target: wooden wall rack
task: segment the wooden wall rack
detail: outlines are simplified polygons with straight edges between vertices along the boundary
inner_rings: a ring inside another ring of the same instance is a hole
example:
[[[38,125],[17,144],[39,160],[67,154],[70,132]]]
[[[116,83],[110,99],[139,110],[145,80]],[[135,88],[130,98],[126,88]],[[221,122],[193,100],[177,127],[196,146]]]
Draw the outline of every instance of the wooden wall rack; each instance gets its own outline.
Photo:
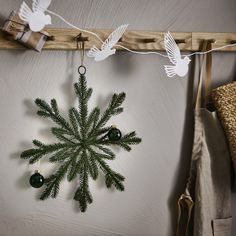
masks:
[[[236,43],[236,33],[220,33],[198,32],[171,32],[172,35],[178,43],[181,50],[190,51],[199,51],[203,39],[211,39],[216,41],[212,46],[216,48],[229,44]],[[164,50],[163,37],[166,32],[148,31],[144,31],[130,30],[125,32],[120,44],[133,50],[142,51],[159,51]],[[43,49],[52,50],[77,50],[76,36],[81,32],[75,29],[65,28],[47,28],[46,31],[50,34],[54,36],[54,40],[47,41]],[[6,37],[4,33],[0,32],[0,49],[26,49],[22,45],[15,41],[10,40]],[[92,35],[82,33],[83,37],[88,37],[88,40],[85,44],[85,49],[90,49],[94,45],[99,46],[102,44]],[[106,39],[111,32],[111,30],[101,30],[95,29],[90,31],[97,33],[102,39]],[[220,51],[236,51],[236,46],[221,49]],[[118,50],[122,50],[121,48],[117,48]]]

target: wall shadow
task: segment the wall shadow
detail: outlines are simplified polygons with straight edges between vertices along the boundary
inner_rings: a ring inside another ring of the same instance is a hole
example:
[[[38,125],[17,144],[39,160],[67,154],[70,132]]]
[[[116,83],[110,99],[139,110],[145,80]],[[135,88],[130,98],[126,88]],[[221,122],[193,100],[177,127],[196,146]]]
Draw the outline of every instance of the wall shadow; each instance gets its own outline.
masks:
[[[4,23],[5,23],[6,17],[4,17],[1,13],[0,15],[0,27],[3,27]]]
[[[70,91],[74,91],[73,88],[74,83],[74,79],[75,73],[74,75],[75,61],[75,52],[72,51],[71,53],[70,51],[66,53],[66,62],[67,60],[66,68],[66,72],[65,76],[66,78],[65,82],[61,85],[62,94],[66,94],[65,98],[67,102],[66,103],[71,106],[72,106],[75,104],[76,100],[76,95],[72,92]],[[78,74],[75,76],[77,77],[80,75]]]
[[[123,78],[127,78],[126,76],[131,73],[131,72],[135,70],[135,68],[134,57],[129,53],[127,52],[123,53],[125,52],[116,51],[116,53],[114,57],[112,59],[112,65],[114,72],[119,73],[117,74],[121,75],[121,79]]]
[[[193,141],[194,119],[194,108],[193,104],[194,84],[194,77],[195,63],[196,59],[195,56],[192,60],[192,67],[190,67],[189,74],[187,89],[186,103],[185,118],[184,125],[183,130],[184,128],[182,139],[180,157],[178,165],[176,171],[172,190],[170,191],[170,195],[168,201],[168,205],[170,217],[170,222],[171,226],[168,235],[175,235],[177,224],[177,201],[180,196],[184,191],[187,181],[189,173],[190,166],[191,160],[191,156]]]

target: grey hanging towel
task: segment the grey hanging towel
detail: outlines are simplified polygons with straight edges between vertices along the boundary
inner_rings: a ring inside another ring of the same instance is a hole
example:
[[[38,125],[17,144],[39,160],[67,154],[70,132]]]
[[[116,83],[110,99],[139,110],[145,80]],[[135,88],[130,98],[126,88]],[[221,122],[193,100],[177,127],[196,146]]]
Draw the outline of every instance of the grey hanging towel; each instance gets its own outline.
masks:
[[[208,99],[211,91],[211,70],[212,58],[211,54],[204,54],[198,86],[195,113],[194,142],[193,144],[190,174],[185,191],[178,200],[178,226],[176,235],[181,236],[185,235],[204,236],[231,236],[231,173],[230,158],[227,144],[224,133],[215,111],[213,112],[206,108],[209,103]],[[187,217],[185,221],[184,233],[182,232],[183,228],[180,224],[183,214],[184,207],[187,212]],[[211,49],[211,41],[204,41],[203,46],[203,51]],[[202,105],[202,91],[203,83],[205,88],[204,101],[204,105]],[[191,221],[193,227],[188,227]]]

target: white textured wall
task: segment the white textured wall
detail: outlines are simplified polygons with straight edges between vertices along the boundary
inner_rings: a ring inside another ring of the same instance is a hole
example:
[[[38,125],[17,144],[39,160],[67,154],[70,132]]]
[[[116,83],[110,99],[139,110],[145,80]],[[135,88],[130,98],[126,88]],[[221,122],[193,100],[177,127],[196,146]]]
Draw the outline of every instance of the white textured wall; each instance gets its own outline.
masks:
[[[86,58],[88,84],[94,88],[94,94],[91,105],[95,104],[104,105],[112,92],[126,91],[127,95],[124,113],[113,120],[123,132],[135,129],[144,141],[130,153],[117,150],[118,156],[116,161],[111,162],[111,166],[126,176],[126,192],[108,191],[104,185],[102,176],[97,182],[90,182],[94,201],[85,214],[80,214],[76,205],[71,199],[77,183],[63,183],[59,197],[55,200],[37,201],[38,191],[30,187],[28,183],[29,176],[36,167],[29,166],[26,161],[19,160],[19,153],[26,148],[31,147],[30,141],[36,137],[48,143],[53,140],[48,130],[50,123],[38,118],[35,114],[35,108],[32,102],[37,96],[45,99],[56,98],[61,108],[65,111],[76,102],[71,86],[77,79],[77,68],[80,62],[78,52],[53,51],[45,51],[40,54],[32,51],[0,51],[0,153],[0,236],[53,236],[94,235],[98,236],[115,235],[133,236],[137,235],[148,236],[169,236],[173,235],[176,198],[184,188],[190,159],[192,136],[192,113],[191,90],[193,82],[191,76],[181,79],[166,79],[162,65],[168,61],[157,56],[139,56],[121,52],[103,62],[98,63]],[[130,29],[184,31],[202,31],[235,32],[236,13],[236,2],[232,0],[200,0],[196,1],[180,0],[61,0],[54,0],[50,9],[63,15],[71,22],[79,26],[90,28],[114,28],[123,23],[130,23]],[[216,85],[232,80],[235,75],[236,54],[230,53],[219,53],[213,55],[213,80]],[[1,22],[6,18],[12,9],[16,9],[20,6],[21,0],[0,0],[0,16]],[[47,175],[53,167],[42,160],[41,169],[43,174]],[[64,23],[53,17],[53,27],[65,27]],[[236,199],[234,195],[234,214],[236,215]],[[236,229],[234,225],[234,235],[236,234]]]

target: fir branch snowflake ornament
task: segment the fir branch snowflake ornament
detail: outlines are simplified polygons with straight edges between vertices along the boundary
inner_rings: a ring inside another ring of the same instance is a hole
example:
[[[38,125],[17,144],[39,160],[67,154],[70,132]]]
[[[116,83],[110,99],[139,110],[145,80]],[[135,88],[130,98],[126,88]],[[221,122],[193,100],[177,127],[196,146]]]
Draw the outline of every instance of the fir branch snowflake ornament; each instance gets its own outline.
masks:
[[[118,190],[123,191],[124,187],[123,183],[125,177],[111,169],[107,163],[107,161],[115,159],[115,153],[109,147],[112,145],[117,145],[127,151],[131,151],[131,146],[140,143],[141,139],[136,136],[135,132],[131,132],[122,136],[119,134],[119,138],[111,138],[111,131],[118,133],[117,128],[112,127],[106,125],[110,118],[123,112],[123,108],[121,106],[125,99],[125,93],[114,94],[108,106],[102,114],[98,106],[88,112],[88,102],[92,94],[92,89],[88,88],[85,75],[86,69],[82,65],[83,73],[80,73],[81,65],[79,71],[80,76],[78,82],[74,84],[74,88],[79,104],[78,109],[74,108],[69,109],[68,115],[68,119],[64,118],[60,113],[56,100],[52,99],[49,105],[46,101],[37,98],[35,102],[39,109],[37,113],[39,116],[50,119],[57,125],[51,128],[51,132],[59,141],[52,144],[45,144],[37,140],[33,140],[34,148],[26,150],[21,154],[21,158],[28,159],[31,165],[44,157],[48,157],[50,162],[59,164],[57,171],[45,179],[45,188],[42,193],[40,199],[44,200],[50,197],[56,198],[58,194],[60,184],[65,176],[69,182],[78,177],[80,183],[74,195],[74,200],[79,201],[80,211],[85,212],[88,205],[92,203],[93,199],[89,189],[88,181],[90,176],[93,180],[97,180],[99,168],[105,176],[105,181],[107,188],[113,186]]]

